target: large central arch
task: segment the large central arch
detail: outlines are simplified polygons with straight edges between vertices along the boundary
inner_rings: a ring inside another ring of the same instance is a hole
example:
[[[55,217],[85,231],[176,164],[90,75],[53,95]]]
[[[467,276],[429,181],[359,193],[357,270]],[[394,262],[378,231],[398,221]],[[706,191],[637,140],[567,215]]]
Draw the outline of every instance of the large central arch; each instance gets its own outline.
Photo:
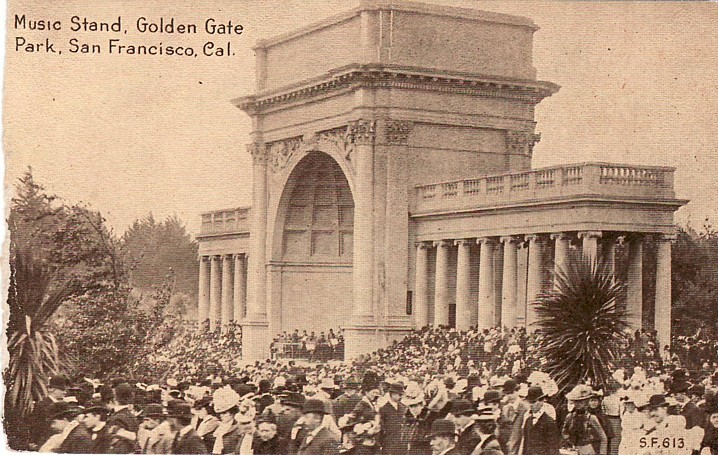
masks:
[[[277,209],[271,248],[271,263],[276,279],[272,281],[272,293],[278,301],[273,307],[276,314],[276,331],[289,331],[297,329],[319,332],[337,328],[345,322],[351,313],[352,301],[352,267],[354,212],[354,199],[345,173],[333,157],[321,151],[310,151],[302,156],[292,168],[283,187]]]

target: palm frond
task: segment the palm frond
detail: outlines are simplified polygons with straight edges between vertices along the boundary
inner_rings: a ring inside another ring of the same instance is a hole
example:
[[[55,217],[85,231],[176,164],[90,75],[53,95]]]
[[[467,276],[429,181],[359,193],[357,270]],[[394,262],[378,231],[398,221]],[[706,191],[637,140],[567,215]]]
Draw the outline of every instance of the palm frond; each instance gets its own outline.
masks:
[[[566,268],[558,271],[556,278],[556,289],[542,294],[535,303],[539,338],[538,347],[544,362],[544,367],[563,389],[581,382],[590,381],[594,384],[605,385],[626,340],[627,312],[618,305],[623,289],[623,284],[616,282],[609,271],[608,264],[591,260],[585,257],[571,257]]]

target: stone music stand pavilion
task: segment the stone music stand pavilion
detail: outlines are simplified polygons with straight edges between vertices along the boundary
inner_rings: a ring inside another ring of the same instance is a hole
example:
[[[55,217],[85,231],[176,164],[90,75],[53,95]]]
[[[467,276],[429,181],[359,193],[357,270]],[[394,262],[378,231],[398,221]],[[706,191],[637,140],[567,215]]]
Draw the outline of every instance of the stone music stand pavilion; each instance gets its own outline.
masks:
[[[580,163],[532,170],[532,149],[540,137],[535,131],[534,106],[560,88],[556,84],[537,80],[532,61],[532,38],[538,28],[530,19],[475,10],[395,1],[365,1],[355,9],[256,45],[256,93],[232,101],[252,118],[253,130],[248,150],[253,159],[253,205],[204,213],[199,241],[199,321],[209,320],[211,330],[235,320],[242,326],[243,362],[268,358],[271,339],[282,331],[344,329],[347,359],[383,347],[412,330],[426,325],[450,325],[458,328],[526,325],[530,330],[536,317],[530,304],[541,291],[551,287],[552,270],[563,266],[571,249],[613,261],[617,243],[628,255],[621,265],[627,286],[625,302],[634,328],[642,327],[644,281],[655,280],[655,326],[662,346],[671,340],[671,240],[674,234],[673,212],[687,202],[674,197],[673,168],[599,163]],[[656,276],[644,279],[644,257],[655,258]],[[645,255],[644,242],[651,235],[656,254]]]

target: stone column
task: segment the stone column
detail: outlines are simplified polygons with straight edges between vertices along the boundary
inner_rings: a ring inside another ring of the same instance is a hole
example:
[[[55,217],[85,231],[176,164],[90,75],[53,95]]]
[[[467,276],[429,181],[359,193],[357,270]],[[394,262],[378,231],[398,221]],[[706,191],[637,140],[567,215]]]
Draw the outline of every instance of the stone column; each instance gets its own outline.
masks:
[[[501,323],[502,328],[511,328],[515,326],[516,322],[516,302],[517,280],[517,248],[518,238],[511,236],[506,237],[501,237],[500,241],[503,243],[503,257],[502,300]]]
[[[537,315],[535,309],[535,303],[542,290],[541,270],[542,258],[542,251],[543,239],[538,235],[526,235],[526,241],[529,242],[528,261],[528,265],[526,291],[527,298],[526,305],[526,327],[529,332],[536,330],[535,324],[537,320]]]
[[[494,248],[493,261],[494,288],[493,294],[494,302],[494,320],[492,325],[500,328],[502,325],[502,306],[503,298],[502,300],[503,278],[503,246],[500,242],[496,241]]]
[[[415,324],[416,328],[421,328],[428,325],[428,304],[429,300],[428,289],[428,249],[431,246],[425,242],[417,242],[416,247],[416,251],[414,303]]]
[[[476,307],[470,303],[470,246],[472,242],[465,239],[455,240],[455,245],[458,245],[456,285],[456,330],[468,330],[474,322],[472,307]]]
[[[598,261],[599,251],[599,241],[602,236],[602,231],[584,231],[582,232],[578,232],[578,237],[583,241],[582,245],[583,255],[588,258],[593,262]]]
[[[345,330],[345,359],[352,359],[376,348],[376,336],[373,327],[376,323],[374,311],[374,260],[375,235],[374,224],[374,148],[375,126],[373,121],[360,120],[350,125],[348,131],[354,142],[354,151],[352,155],[355,171],[353,251],[352,286],[353,291],[352,316]]]
[[[210,295],[210,282],[209,271],[210,273],[209,258],[206,256],[200,256],[199,275],[199,296],[198,315],[197,319],[198,323],[198,330],[203,330],[205,322],[209,318]]]
[[[476,239],[480,247],[479,284],[478,315],[478,329],[491,328],[494,324],[494,312],[495,308],[494,285],[493,259],[495,240],[491,238]]]
[[[626,309],[628,313],[628,318],[629,326],[633,332],[642,328],[643,296],[643,238],[636,236],[630,239],[628,245],[629,251],[628,253]]]
[[[554,270],[554,284],[553,282],[554,289],[557,289],[557,278],[561,273],[565,273],[569,258],[570,235],[564,233],[551,234],[551,239],[555,241],[554,249],[555,247]]]
[[[266,301],[266,235],[267,225],[266,221],[267,199],[267,151],[264,143],[256,142],[247,146],[253,158],[253,192],[250,219],[249,260],[248,264],[246,317],[242,324],[243,361],[265,360],[269,355],[269,341]]]
[[[221,305],[222,301],[221,280],[221,256],[211,256],[210,275],[210,309],[209,313],[210,327],[210,331],[214,331],[221,317]]]
[[[355,195],[353,245],[353,308],[354,322],[360,324],[372,323],[373,317],[373,248],[374,244],[373,219],[373,162],[374,122],[360,121],[351,126],[355,144],[354,159],[356,166]]]
[[[435,281],[434,316],[434,327],[441,325],[447,326],[449,322],[449,300],[448,267],[450,242],[446,240],[442,240],[433,243],[437,249],[436,254]]]
[[[236,254],[234,257],[234,290],[233,295],[234,299],[233,308],[233,320],[238,323],[244,319],[246,310],[246,281],[244,257],[246,255]]]
[[[616,238],[612,236],[608,238],[605,238],[602,246],[602,250],[601,254],[606,263],[607,271],[611,277],[613,282],[617,281],[616,280],[615,259],[615,254]]]
[[[229,325],[233,318],[234,286],[233,255],[229,254],[223,256],[222,279],[222,289],[221,293],[222,297],[221,308],[221,325],[224,332],[228,330]]]
[[[662,353],[663,347],[671,344],[671,307],[672,303],[671,298],[671,260],[672,248],[671,244],[675,239],[675,235],[662,235],[657,238],[656,270],[655,313],[655,328],[657,332],[659,347]]]

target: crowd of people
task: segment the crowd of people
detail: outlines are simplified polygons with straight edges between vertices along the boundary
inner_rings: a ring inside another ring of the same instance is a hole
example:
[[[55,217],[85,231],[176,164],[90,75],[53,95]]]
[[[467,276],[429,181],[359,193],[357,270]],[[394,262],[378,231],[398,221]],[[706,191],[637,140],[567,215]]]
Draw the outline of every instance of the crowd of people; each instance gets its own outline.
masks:
[[[322,331],[318,336],[313,331],[309,333],[305,330],[300,334],[298,329],[295,329],[293,333],[283,332],[274,338],[270,346],[271,358],[305,359],[311,362],[323,362],[333,360],[344,360],[344,339],[341,329],[336,334],[332,328],[326,334]]]
[[[589,384],[576,384],[562,391],[548,374],[540,371],[541,362],[533,348],[535,340],[521,328],[502,332],[498,329],[459,331],[449,328],[426,328],[413,332],[390,346],[349,362],[299,362],[276,358],[246,366],[228,365],[220,369],[199,364],[162,378],[115,378],[103,380],[51,378],[48,397],[37,403],[30,431],[36,451],[70,453],[357,454],[458,454],[511,455],[605,454],[634,455],[679,454],[718,455],[718,364],[711,349],[684,347],[694,358],[684,358],[680,350],[667,355],[657,345],[654,331],[637,331],[608,384],[599,389]],[[281,335],[290,341],[294,335]]]

